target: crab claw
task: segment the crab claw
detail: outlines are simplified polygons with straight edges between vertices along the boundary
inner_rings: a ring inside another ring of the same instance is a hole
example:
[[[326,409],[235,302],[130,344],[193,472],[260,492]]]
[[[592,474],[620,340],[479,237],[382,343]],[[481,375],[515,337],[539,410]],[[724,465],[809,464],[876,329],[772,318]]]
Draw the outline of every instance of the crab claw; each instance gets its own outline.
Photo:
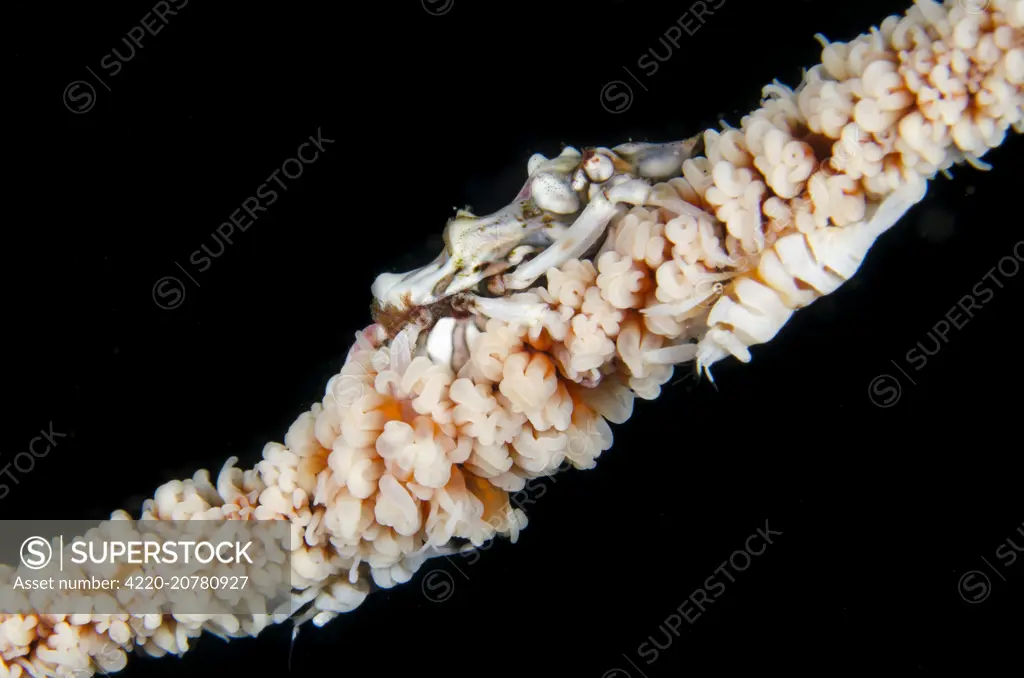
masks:
[[[453,276],[457,270],[455,264],[443,251],[432,263],[404,274],[384,273],[377,276],[371,286],[371,291],[375,299],[383,305],[401,311],[409,310],[413,307],[432,303],[437,298],[433,293],[438,285]]]

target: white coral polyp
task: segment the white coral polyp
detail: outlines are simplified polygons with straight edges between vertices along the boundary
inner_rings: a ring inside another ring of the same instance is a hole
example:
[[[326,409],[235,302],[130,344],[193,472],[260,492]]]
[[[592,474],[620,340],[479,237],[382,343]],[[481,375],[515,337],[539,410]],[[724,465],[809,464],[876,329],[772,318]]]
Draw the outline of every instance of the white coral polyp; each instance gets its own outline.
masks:
[[[542,431],[552,427],[563,430],[567,427],[571,412],[572,402],[564,384],[560,383],[554,364],[546,354],[521,352],[511,356],[505,363],[502,380],[499,386],[501,393],[510,401],[513,412],[524,414],[535,428]]]
[[[585,292],[594,282],[597,276],[596,270],[592,262],[585,260],[574,260],[565,263],[561,268],[552,268],[547,272],[548,292],[553,300],[578,312],[582,305]]]
[[[641,303],[648,285],[646,271],[628,255],[622,255],[613,251],[603,253],[598,262],[599,275],[596,282],[601,291],[602,297],[617,309],[625,309],[635,307]]]
[[[452,461],[448,459],[447,451],[456,449],[455,443],[447,435],[435,436],[437,426],[429,417],[416,417],[413,423],[416,428],[403,421],[389,421],[376,443],[376,451],[385,461],[390,472],[405,481],[414,480],[419,485],[432,488],[442,487],[450,477]]]
[[[613,437],[611,428],[606,420],[595,411],[582,402],[577,402],[574,407],[572,421],[572,425],[565,431],[568,438],[565,456],[575,468],[585,470],[594,468],[601,453],[611,448]]]
[[[341,487],[345,487],[355,498],[366,499],[373,495],[377,488],[377,481],[385,472],[385,463],[372,447],[355,448],[348,446],[342,441],[337,441],[328,459],[328,464],[334,475],[334,481]]]
[[[416,535],[420,528],[420,518],[419,503],[410,493],[406,487],[391,474],[386,474],[379,480],[379,487],[380,493],[376,500],[374,509],[377,522],[384,526],[393,527],[398,534],[406,536]]]
[[[564,459],[568,446],[568,439],[567,435],[556,430],[537,431],[533,426],[528,424],[521,431],[514,442],[514,458],[516,465],[532,476],[545,476],[553,474]],[[568,422],[563,428],[568,430]]]
[[[479,337],[475,346],[471,353],[468,375],[459,375],[485,379],[491,382],[497,382],[501,380],[505,361],[512,354],[519,351],[522,347],[521,335],[513,326],[493,318],[487,321],[484,333]]]
[[[613,250],[622,256],[641,262],[651,269],[657,268],[666,258],[667,242],[664,236],[665,225],[659,220],[657,212],[635,207],[610,228],[603,250]]]
[[[563,358],[563,364],[572,375],[598,369],[613,357],[615,350],[614,343],[607,332],[602,326],[599,318],[585,313],[574,317],[572,323],[572,331],[565,344],[568,352]]]

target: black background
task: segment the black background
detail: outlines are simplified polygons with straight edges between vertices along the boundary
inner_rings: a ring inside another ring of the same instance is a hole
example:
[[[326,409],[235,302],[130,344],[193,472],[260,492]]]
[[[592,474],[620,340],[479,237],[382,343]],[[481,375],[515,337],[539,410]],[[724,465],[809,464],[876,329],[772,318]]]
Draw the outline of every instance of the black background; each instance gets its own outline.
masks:
[[[443,3],[350,3],[337,7],[191,1],[113,77],[99,63],[155,3],[47,7],[18,3],[8,25],[10,137],[4,247],[7,421],[0,465],[10,463],[42,427],[68,434],[0,499],[2,517],[104,517],[119,506],[133,510],[164,481],[218,468],[232,454],[251,467],[266,440],[281,440],[291,421],[321,397],[358,329],[368,324],[369,284],[383,270],[407,270],[434,258],[442,226],[457,205],[483,213],[502,207],[521,186],[531,153],[633,140],[663,141],[687,136],[756,108],[761,87],[776,78],[792,86],[821,53],[813,33],[847,40],[904,7],[896,2],[727,1],[649,78],[635,63],[686,10],[688,2],[455,2],[448,13],[432,16]],[[558,476],[531,494],[530,524],[517,545],[498,544],[479,558],[432,562],[409,584],[380,594],[323,629],[303,628],[289,662],[290,627],[228,644],[205,636],[184,659],[134,660],[124,676],[234,675],[392,675],[467,671],[486,675],[663,676],[761,669],[791,673],[945,672],[1020,666],[1022,567],[996,559],[995,550],[1021,526],[1019,313],[1024,276],[1004,277],[983,309],[916,372],[906,355],[1006,255],[1020,238],[1019,139],[987,155],[991,174],[965,167],[933,182],[927,199],[877,243],[855,280],[796,316],[748,365],[727,360],[716,367],[716,387],[680,368],[658,402],[640,402],[595,470]],[[218,227],[316,130],[335,142],[203,273],[188,261]],[[674,610],[765,522],[782,535],[649,665],[637,650]],[[627,81],[635,94],[627,110],[613,115],[602,106],[601,89],[611,80]],[[965,603],[957,583],[971,569],[988,573],[991,594],[980,604]],[[61,94],[76,79],[93,84],[96,102],[89,111],[73,114]],[[167,275],[182,280],[184,301],[169,311],[154,303],[154,285]],[[445,601],[432,600],[442,582],[452,586]]]

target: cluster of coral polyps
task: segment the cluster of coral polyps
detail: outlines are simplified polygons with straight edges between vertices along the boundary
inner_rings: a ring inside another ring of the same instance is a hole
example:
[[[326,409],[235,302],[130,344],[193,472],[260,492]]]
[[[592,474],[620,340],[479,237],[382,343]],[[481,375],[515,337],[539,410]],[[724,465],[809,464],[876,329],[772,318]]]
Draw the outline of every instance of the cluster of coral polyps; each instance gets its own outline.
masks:
[[[529,479],[553,473],[566,463],[586,470],[613,443],[609,422],[620,423],[630,416],[634,397],[656,398],[677,364],[693,361],[702,369],[729,355],[747,362],[751,345],[769,341],[796,310],[833,291],[854,273],[874,239],[924,195],[926,181],[960,162],[982,167],[981,157],[1012,129],[1021,132],[1024,67],[1024,0],[960,3],[924,1],[848,43],[824,43],[822,63],[810,69],[796,91],[776,83],[765,88],[763,104],[737,127],[703,132],[704,157],[685,157],[672,176],[636,185],[674,163],[655,148],[636,144],[531,160],[531,186],[500,219],[460,220],[445,239],[459,259],[440,258],[432,270],[383,277],[374,294],[412,304],[398,313],[379,304],[384,319],[361,332],[322,401],[297,419],[281,444],[268,444],[255,470],[242,471],[230,460],[213,483],[206,472],[161,487],[145,507],[143,518],[285,519],[292,523],[294,606],[318,626],[359,605],[371,589],[407,582],[427,558],[504,535],[515,541],[527,518],[509,497]],[[151,655],[180,654],[205,630],[226,637],[251,635],[294,616],[283,612],[244,618],[221,615],[0,615],[0,676],[81,676],[121,669],[133,647]],[[501,239],[507,221],[521,218],[535,239],[518,243]],[[568,236],[585,230],[584,250]],[[593,210],[566,221],[586,201]],[[526,225],[540,223],[550,232],[538,234]],[[15,572],[7,568],[0,579],[9,583]],[[459,294],[443,298],[456,282]]]

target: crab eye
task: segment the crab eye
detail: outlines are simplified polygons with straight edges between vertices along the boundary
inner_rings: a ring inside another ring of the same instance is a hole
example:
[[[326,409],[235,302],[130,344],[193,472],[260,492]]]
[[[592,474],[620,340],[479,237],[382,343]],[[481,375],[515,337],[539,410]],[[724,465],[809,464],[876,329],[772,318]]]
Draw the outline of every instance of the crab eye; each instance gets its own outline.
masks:
[[[584,164],[585,170],[588,177],[593,181],[601,183],[608,180],[614,174],[614,167],[612,162],[608,157],[601,154],[595,153]]]

